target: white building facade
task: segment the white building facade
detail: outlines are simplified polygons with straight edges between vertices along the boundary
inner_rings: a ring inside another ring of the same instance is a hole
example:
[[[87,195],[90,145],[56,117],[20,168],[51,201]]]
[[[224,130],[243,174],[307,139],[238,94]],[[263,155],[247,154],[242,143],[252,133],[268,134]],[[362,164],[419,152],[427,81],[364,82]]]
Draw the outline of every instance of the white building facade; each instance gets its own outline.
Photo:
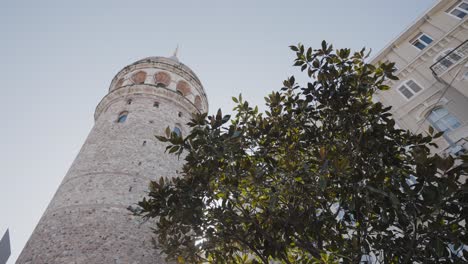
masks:
[[[153,235],[150,227],[154,227],[153,223],[144,223],[140,217],[133,216],[127,208],[134,205],[146,195],[150,180],[157,180],[161,177],[173,177],[182,166],[183,160],[165,153],[166,144],[158,141],[154,135],[164,135],[165,127],[170,127],[174,132],[183,134],[188,132],[186,125],[194,112],[207,112],[208,102],[201,82],[191,69],[179,62],[176,57],[150,57],[131,64],[120,71],[112,81],[108,93],[97,106],[95,113],[95,124],[80,151],[18,259],[19,264],[66,263],[83,264],[98,263],[121,264],[137,263],[141,264],[164,263],[164,258],[154,248],[152,242]]]
[[[449,154],[458,155],[468,150],[468,19],[468,0],[443,0],[439,1],[391,42],[372,59],[371,63],[376,64],[380,62],[395,62],[397,81],[390,80],[386,82],[392,89],[385,91],[380,91],[375,98],[388,106],[392,106],[392,112],[398,126],[416,133],[428,132],[429,125],[437,131],[445,131],[444,136],[435,142],[440,146],[433,152],[445,155]]]

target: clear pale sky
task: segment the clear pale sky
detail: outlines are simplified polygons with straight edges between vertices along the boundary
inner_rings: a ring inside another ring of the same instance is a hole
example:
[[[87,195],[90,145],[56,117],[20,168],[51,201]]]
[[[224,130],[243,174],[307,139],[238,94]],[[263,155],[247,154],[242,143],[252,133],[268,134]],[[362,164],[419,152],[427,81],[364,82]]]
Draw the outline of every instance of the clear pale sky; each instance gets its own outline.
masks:
[[[182,62],[192,68],[200,78],[208,95],[211,113],[220,108],[229,113],[232,107],[231,96],[241,94],[252,103],[261,105],[266,94],[281,87],[282,79],[298,72],[291,67],[294,56],[287,46],[301,42],[308,46],[318,47],[324,38],[336,47],[359,49],[365,46],[373,49],[375,54],[438,0],[314,0],[292,1],[252,0],[223,1],[217,0],[195,1],[96,1],[42,1],[0,0],[0,64],[1,96],[0,111],[2,118],[0,134],[0,236],[9,227],[13,253],[8,263],[14,262],[28,239],[93,125],[93,115],[96,105],[106,93],[110,81],[121,68],[139,59],[150,56],[170,56],[178,43],[180,47],[179,57]]]

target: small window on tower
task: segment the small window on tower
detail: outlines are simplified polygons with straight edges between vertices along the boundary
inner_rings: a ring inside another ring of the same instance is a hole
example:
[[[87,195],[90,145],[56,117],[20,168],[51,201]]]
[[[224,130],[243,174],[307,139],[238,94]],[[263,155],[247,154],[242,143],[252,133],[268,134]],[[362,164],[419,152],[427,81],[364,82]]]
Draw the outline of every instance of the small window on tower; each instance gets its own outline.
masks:
[[[178,117],[182,117],[182,112],[178,112]]]
[[[159,108],[159,102],[154,102],[153,107]]]
[[[128,106],[129,105],[132,103],[132,99],[128,99],[127,102]]]
[[[173,130],[173,131],[177,136],[181,137],[182,135],[181,129],[179,127],[175,126]]]
[[[198,95],[197,95],[194,100],[194,103],[198,110],[201,110],[202,108],[202,104],[201,97]]]
[[[117,121],[119,123],[124,123],[126,121],[128,114],[129,113],[125,111],[125,112],[120,113],[118,118]]]

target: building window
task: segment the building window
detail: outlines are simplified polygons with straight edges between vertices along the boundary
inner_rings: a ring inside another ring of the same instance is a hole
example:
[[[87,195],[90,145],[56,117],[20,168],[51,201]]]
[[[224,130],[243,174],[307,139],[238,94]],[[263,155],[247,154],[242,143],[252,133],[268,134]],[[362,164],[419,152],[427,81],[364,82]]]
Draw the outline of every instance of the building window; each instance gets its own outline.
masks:
[[[421,50],[422,50],[427,47],[427,46],[433,42],[432,38],[427,35],[428,34],[421,33],[417,36],[411,41],[412,45]]]
[[[132,99],[128,99],[127,102],[128,106],[129,105],[132,103]]]
[[[458,51],[452,52],[452,49],[449,49],[441,53],[436,57],[435,62],[437,62],[439,63],[447,69],[454,64],[462,59],[462,55],[457,52]]]
[[[128,112],[123,112],[121,113],[120,113],[118,118],[117,121],[119,123],[124,123],[126,121],[128,114]]]
[[[182,117],[182,112],[178,112],[178,117]]]
[[[409,80],[404,83],[398,88],[399,92],[406,98],[408,99],[412,98],[415,94],[419,93],[422,89],[417,83],[412,80]]]
[[[452,7],[446,12],[461,19],[463,19],[468,13],[468,1],[460,1],[456,3],[455,6]]]
[[[153,105],[153,107],[159,108],[159,102],[154,102]]]
[[[446,132],[451,131],[457,128],[461,125],[458,119],[447,111],[445,108],[442,107],[432,110],[428,117],[428,121],[439,131],[443,132],[448,131]]]
[[[177,136],[181,137],[182,135],[181,129],[179,127],[175,126],[173,130],[173,131]]]

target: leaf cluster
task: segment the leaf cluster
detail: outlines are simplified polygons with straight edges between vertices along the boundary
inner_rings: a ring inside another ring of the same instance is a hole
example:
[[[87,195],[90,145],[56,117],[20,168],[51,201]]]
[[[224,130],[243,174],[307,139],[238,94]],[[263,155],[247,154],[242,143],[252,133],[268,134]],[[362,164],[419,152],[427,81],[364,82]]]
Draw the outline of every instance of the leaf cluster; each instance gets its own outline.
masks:
[[[296,53],[295,65],[310,77],[310,82],[301,87],[292,76],[283,82],[283,88],[265,97],[267,111],[261,113],[240,96],[232,98],[236,104],[234,117],[224,116],[220,110],[215,115],[197,114],[190,123],[191,133],[183,138],[169,132],[159,140],[169,142],[168,151],[179,155],[186,152],[182,176],[151,184],[148,198],[140,202],[137,214],[159,220],[155,232],[159,246],[168,257],[182,263],[301,263],[357,263],[368,255],[383,263],[413,263],[462,262],[466,260],[467,231],[465,226],[468,215],[467,156],[459,159],[431,154],[429,147],[438,147],[432,142],[441,133],[427,135],[415,134],[396,128],[389,108],[371,100],[376,90],[386,90],[385,79],[395,79],[393,62],[376,66],[365,63],[366,49],[353,53],[348,49],[335,49],[324,41],[319,49],[306,48],[301,44],[289,47]]]

